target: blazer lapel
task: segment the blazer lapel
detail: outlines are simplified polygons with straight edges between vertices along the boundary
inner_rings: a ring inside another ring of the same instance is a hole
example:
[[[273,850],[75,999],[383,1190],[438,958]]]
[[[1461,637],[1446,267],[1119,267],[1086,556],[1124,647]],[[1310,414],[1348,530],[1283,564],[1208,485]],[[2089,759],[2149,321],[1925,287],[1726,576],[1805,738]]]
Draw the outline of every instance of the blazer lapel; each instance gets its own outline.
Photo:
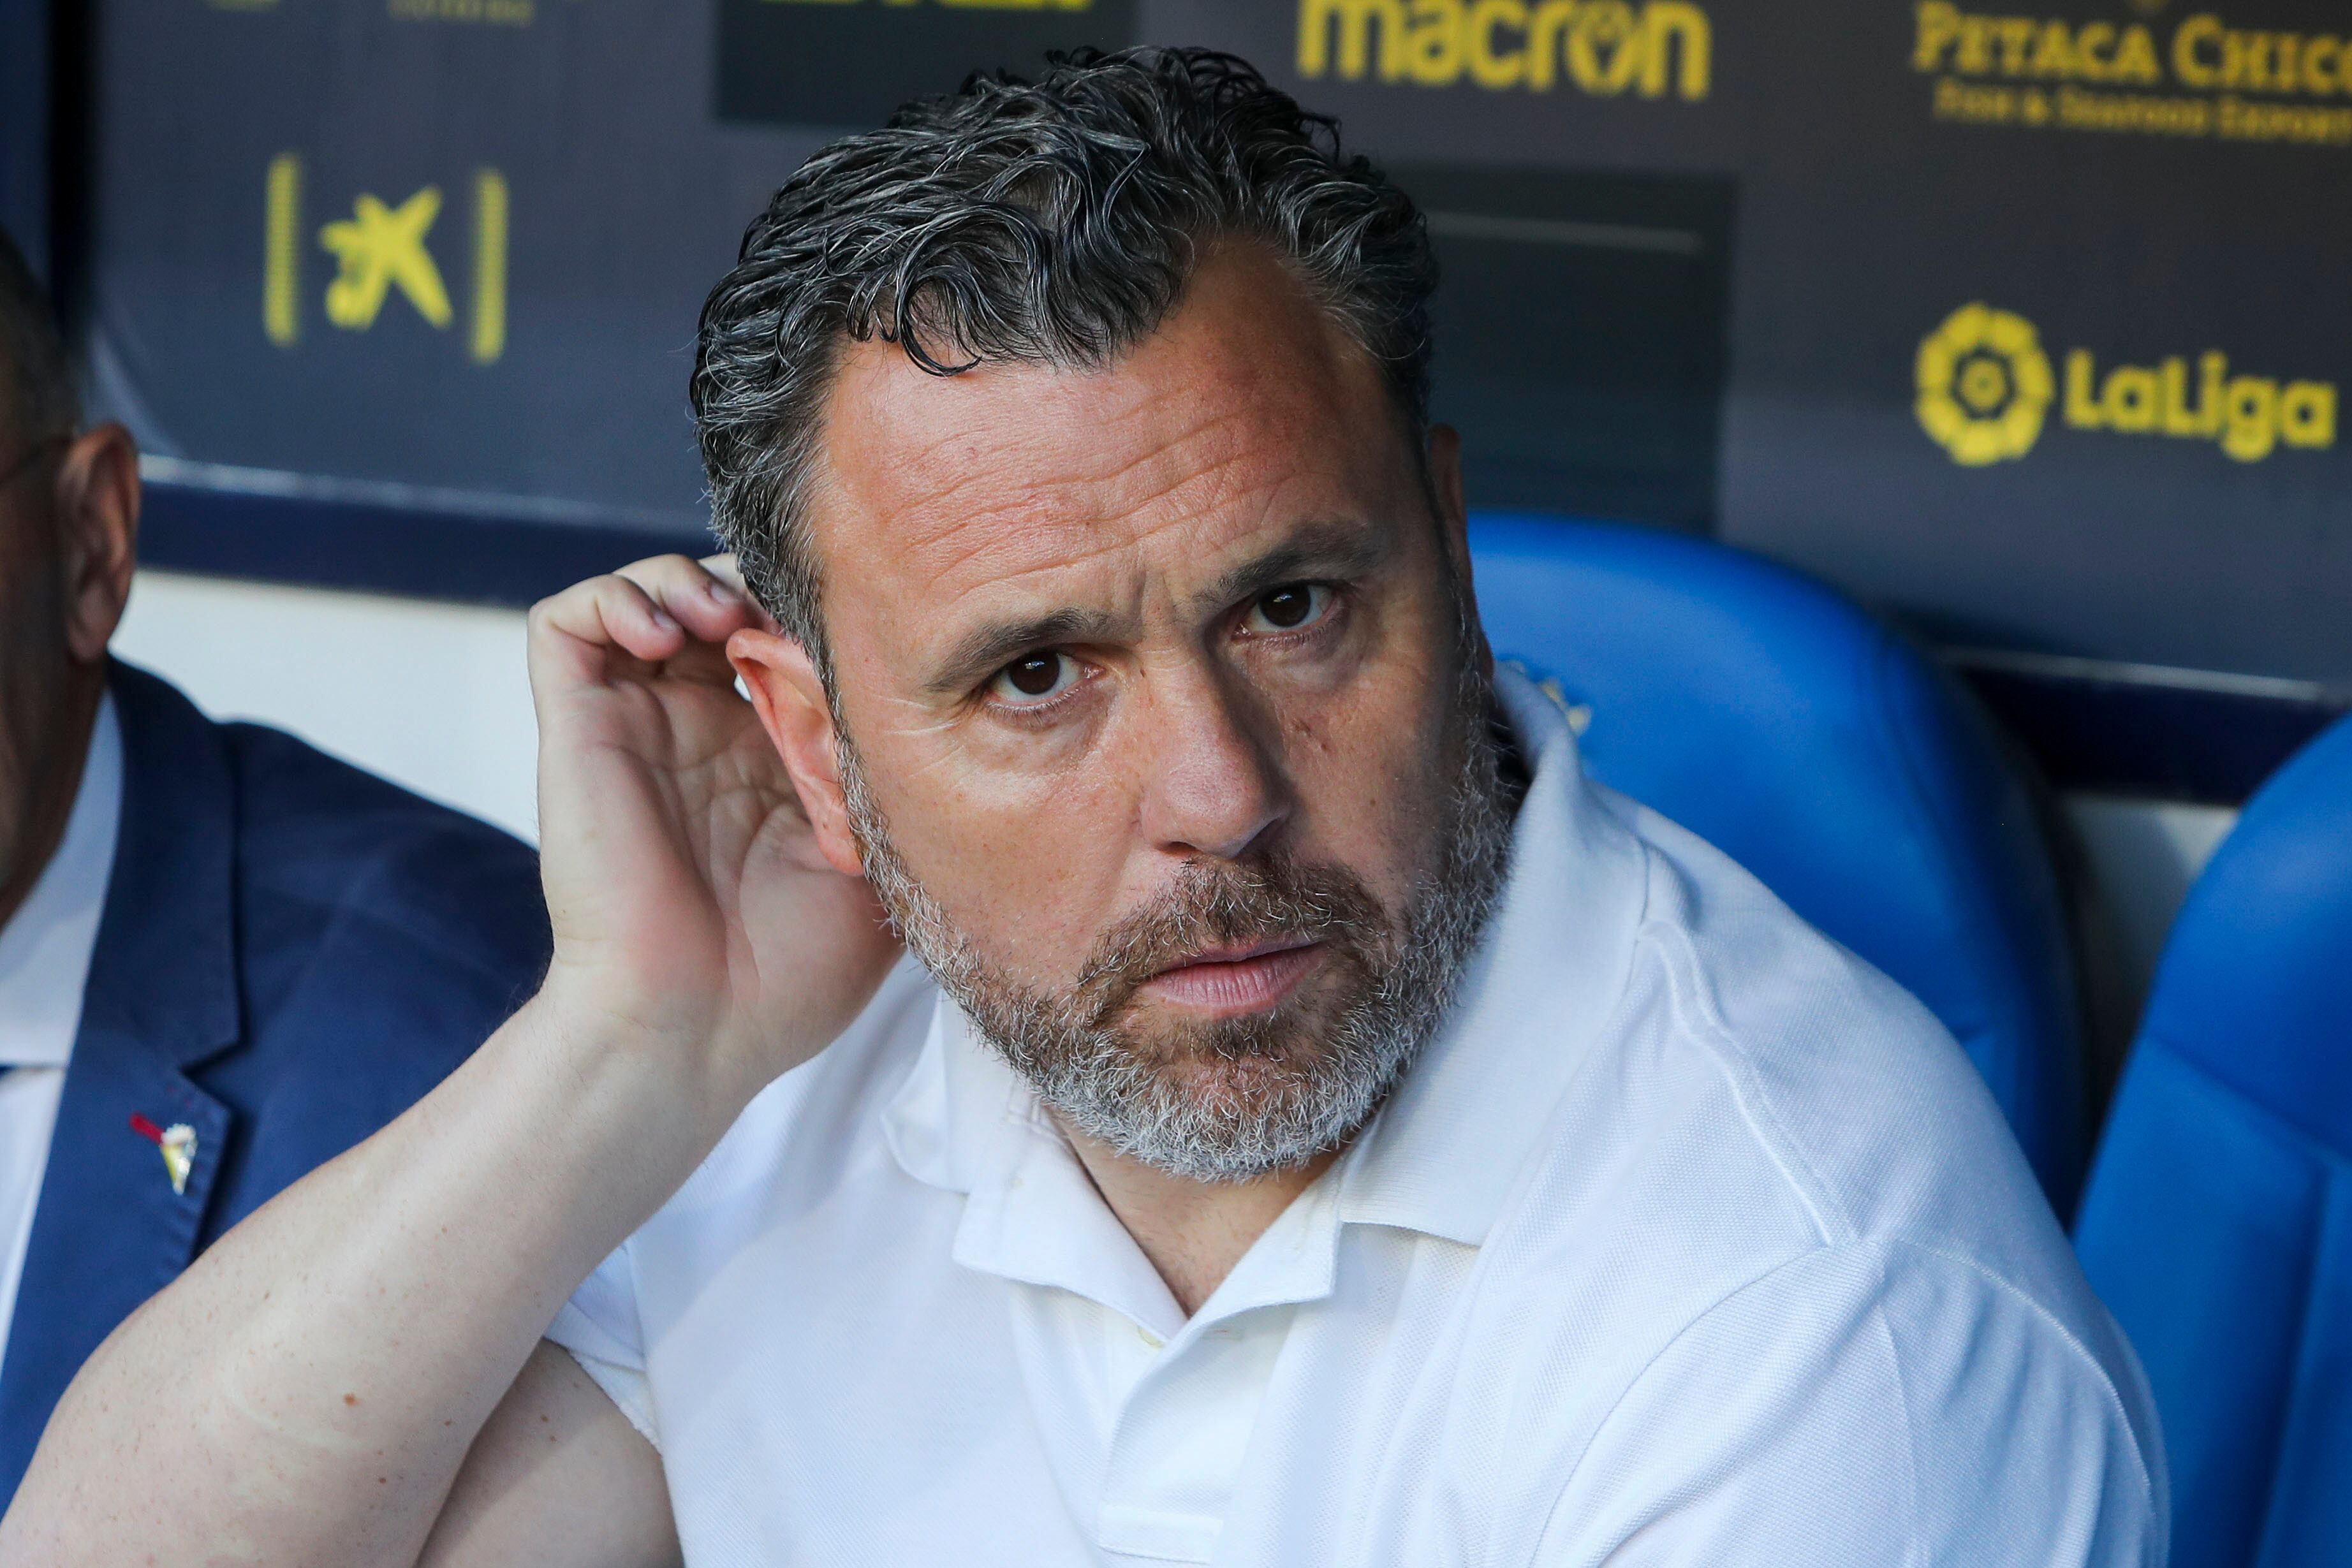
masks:
[[[187,1071],[236,1042],[240,1030],[234,908],[236,801],[226,752],[212,726],[178,693],[155,678],[118,664],[111,683],[123,740],[123,815],[79,1028],[64,1089],[0,1375],[0,1500],[13,1495],[51,1409],[84,1360],[120,1322],[192,1260],[232,1130],[231,1112],[191,1081]],[[190,1155],[179,1186],[156,1137],[166,1134]]]

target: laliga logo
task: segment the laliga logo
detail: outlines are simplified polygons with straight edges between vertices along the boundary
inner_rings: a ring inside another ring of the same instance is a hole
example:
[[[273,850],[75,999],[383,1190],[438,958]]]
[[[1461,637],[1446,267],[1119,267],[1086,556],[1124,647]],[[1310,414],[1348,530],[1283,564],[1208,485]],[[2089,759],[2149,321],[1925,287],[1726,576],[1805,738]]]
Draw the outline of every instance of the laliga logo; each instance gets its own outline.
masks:
[[[2073,430],[2212,441],[2231,459],[2251,464],[2267,457],[2281,444],[2304,449],[2330,449],[2336,439],[2337,388],[2330,382],[2230,374],[2227,355],[2211,350],[2198,357],[2194,388],[2187,356],[2170,355],[2155,365],[2117,364],[2101,373],[2092,350],[2077,348],[2066,353],[2061,418]],[[1923,429],[1962,466],[1980,466],[2021,457],[2034,446],[2059,388],[2032,324],[2015,314],[1974,302],[1953,313],[1921,343],[1916,361],[1916,416]]]
[[[1916,415],[1923,429],[1961,465],[1979,466],[2023,456],[2038,440],[2055,387],[2052,367],[2032,324],[2016,314],[1973,302],[1952,314],[1921,343],[1916,362]]]

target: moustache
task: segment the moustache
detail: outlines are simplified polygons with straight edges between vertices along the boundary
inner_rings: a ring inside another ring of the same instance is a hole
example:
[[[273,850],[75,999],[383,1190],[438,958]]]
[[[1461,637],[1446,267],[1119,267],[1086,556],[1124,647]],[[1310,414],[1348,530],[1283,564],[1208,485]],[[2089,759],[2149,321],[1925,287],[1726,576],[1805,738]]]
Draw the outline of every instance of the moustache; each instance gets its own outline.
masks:
[[[1080,1013],[1100,1026],[1118,1015],[1143,983],[1209,949],[1265,942],[1323,942],[1361,964],[1392,929],[1387,911],[1359,876],[1342,865],[1302,862],[1277,853],[1248,862],[1188,862],[1169,888],[1105,933],[1087,957],[1072,989]]]

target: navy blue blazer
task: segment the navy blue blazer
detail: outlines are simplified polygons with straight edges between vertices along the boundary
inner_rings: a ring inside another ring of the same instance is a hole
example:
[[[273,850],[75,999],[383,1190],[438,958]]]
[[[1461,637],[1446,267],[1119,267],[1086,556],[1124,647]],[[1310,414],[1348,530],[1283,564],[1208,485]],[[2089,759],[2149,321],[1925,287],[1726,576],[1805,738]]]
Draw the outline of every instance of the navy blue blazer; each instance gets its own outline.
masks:
[[[122,740],[124,799],[116,854],[0,1377],[0,1506],[16,1491],[47,1419],[73,1375],[103,1337],[214,1239],[290,1182],[378,1130],[450,1072],[541,980],[550,941],[534,853],[510,836],[338,761],[277,730],[210,722],[168,684],[118,663],[110,675]],[[176,1193],[152,1133],[179,1123],[195,1131],[194,1163]]]

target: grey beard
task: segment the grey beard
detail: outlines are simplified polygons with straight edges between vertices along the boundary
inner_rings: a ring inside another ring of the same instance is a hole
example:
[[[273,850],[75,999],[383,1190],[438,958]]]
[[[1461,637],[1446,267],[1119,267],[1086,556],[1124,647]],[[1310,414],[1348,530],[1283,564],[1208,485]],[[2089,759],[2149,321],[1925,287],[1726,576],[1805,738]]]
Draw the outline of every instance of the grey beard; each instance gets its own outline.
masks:
[[[1067,992],[1040,992],[991,965],[898,855],[845,728],[835,727],[845,801],[867,876],[898,935],[989,1041],[1069,1128],[1161,1172],[1202,1182],[1244,1182],[1302,1165],[1345,1144],[1368,1122],[1441,1024],[1500,889],[1508,860],[1514,799],[1503,778],[1496,696],[1468,660],[1451,711],[1460,732],[1448,737],[1456,768],[1434,834],[1440,859],[1392,916],[1344,869],[1270,865],[1206,869],[1180,883],[1169,907],[1146,911],[1125,951],[1114,931]],[[1217,939],[1245,939],[1275,923],[1326,939],[1346,977],[1337,1014],[1307,1039],[1285,1011],[1201,1030],[1192,1051],[1228,1075],[1213,1093],[1192,1092],[1158,1052],[1108,1020],[1147,965],[1132,949],[1191,951]]]

